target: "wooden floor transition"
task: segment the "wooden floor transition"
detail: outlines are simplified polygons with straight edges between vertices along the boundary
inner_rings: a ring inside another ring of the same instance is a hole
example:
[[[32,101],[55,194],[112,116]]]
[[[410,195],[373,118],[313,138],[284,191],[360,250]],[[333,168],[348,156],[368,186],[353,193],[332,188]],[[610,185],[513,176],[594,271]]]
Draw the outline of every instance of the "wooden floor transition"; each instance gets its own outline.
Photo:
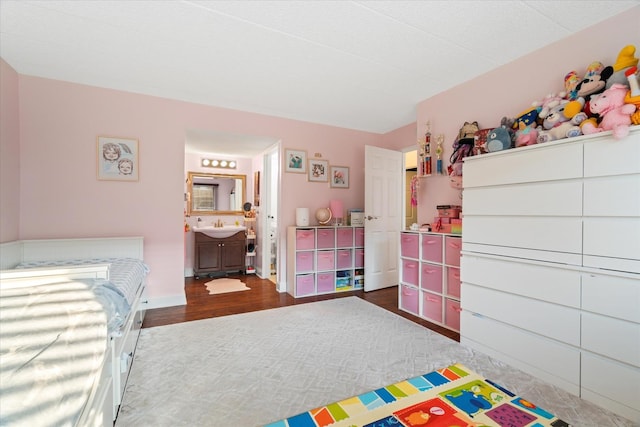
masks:
[[[416,323],[459,342],[459,334],[455,332],[406,313],[398,309],[398,291],[396,287],[367,292],[358,290],[333,294],[300,298],[293,298],[290,294],[277,292],[273,282],[261,279],[254,275],[229,275],[228,277],[241,279],[251,289],[247,291],[234,292],[226,294],[210,295],[204,285],[211,278],[185,278],[186,305],[147,310],[144,320],[143,328],[158,326],[229,315],[307,303],[317,301],[352,296],[356,296],[408,319]]]

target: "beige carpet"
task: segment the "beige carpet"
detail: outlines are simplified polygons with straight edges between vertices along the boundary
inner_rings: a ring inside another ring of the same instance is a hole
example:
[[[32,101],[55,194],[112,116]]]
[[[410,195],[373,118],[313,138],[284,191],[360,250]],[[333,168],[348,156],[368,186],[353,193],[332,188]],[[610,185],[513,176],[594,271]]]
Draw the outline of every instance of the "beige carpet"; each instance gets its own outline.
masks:
[[[345,297],[332,300],[301,304],[274,309],[142,329],[116,427],[248,427],[261,426],[324,405],[441,368],[457,362],[497,382],[513,392],[549,411],[575,426],[586,427],[631,427],[633,423],[496,360],[356,297]]]
[[[232,292],[249,290],[250,288],[246,286],[246,284],[238,279],[220,278],[204,283],[210,295],[228,293]]]

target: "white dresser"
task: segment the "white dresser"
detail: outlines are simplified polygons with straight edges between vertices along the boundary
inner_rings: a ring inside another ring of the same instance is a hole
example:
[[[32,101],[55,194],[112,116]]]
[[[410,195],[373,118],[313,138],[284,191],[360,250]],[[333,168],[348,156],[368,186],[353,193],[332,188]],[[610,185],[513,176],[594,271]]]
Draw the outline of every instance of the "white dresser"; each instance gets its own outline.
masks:
[[[461,267],[461,342],[493,356],[573,393],[640,423],[640,127],[634,127],[628,137],[615,141],[609,132],[467,158],[464,165],[463,218],[464,226]]]

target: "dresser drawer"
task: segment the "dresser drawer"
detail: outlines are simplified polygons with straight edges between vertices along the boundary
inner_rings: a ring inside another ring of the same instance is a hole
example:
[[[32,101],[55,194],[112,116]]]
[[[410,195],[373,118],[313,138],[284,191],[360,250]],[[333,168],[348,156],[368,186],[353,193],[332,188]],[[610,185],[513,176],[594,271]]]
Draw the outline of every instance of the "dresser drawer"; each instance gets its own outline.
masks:
[[[436,263],[442,263],[443,259],[442,246],[443,236],[439,235],[426,234],[422,234],[421,238],[422,240],[421,244],[422,248],[422,260],[429,261]]]
[[[310,272],[314,271],[314,251],[302,251],[300,252],[296,252],[296,273]]]
[[[447,271],[447,292],[446,290],[447,295],[455,297],[460,298],[461,283],[460,278],[460,269],[453,267],[446,267]]]
[[[306,250],[315,248],[315,233],[314,229],[296,229],[296,250]]]
[[[332,250],[327,250],[323,251],[316,251],[316,269],[319,271],[333,270],[335,267],[335,252]]]
[[[502,291],[577,308],[580,308],[581,282],[581,273],[576,271],[506,260],[480,257],[465,254],[462,258],[461,279],[465,282]]]
[[[640,218],[606,218],[584,217],[584,235],[583,264],[590,267],[612,269],[629,272],[640,273],[640,226]],[[613,266],[608,263],[618,262],[619,265],[613,264]]]
[[[583,352],[581,360],[582,386],[583,390],[582,395],[586,394],[584,390],[587,390],[593,394],[599,396],[603,396],[616,402],[639,411],[640,411],[640,369],[613,361],[587,352]],[[596,402],[598,399],[588,399]],[[630,417],[632,414],[624,414]]]
[[[418,290],[414,288],[404,285],[400,285],[399,289],[401,294],[399,295],[400,301],[400,308],[404,310],[412,313],[418,316],[419,310],[419,297]]]
[[[581,339],[582,347],[595,353],[606,356],[633,365],[640,368],[640,324],[625,321],[589,313],[582,313],[582,330]]]
[[[402,282],[413,285],[417,287],[418,285],[419,267],[419,263],[418,261],[403,259],[402,262]]]
[[[438,295],[427,292],[422,292],[422,316],[427,319],[433,321],[437,323],[443,323],[443,310],[442,297]]]
[[[349,227],[350,228],[338,228],[336,231],[337,238],[336,239],[336,247],[341,248],[352,247],[354,242],[353,235],[353,229]]]
[[[400,248],[402,257],[413,258],[418,259],[419,255],[419,235],[416,233],[401,233],[400,238]]]
[[[462,244],[461,238],[446,236],[445,239],[445,264],[451,266],[460,266],[460,255]]]
[[[640,323],[640,280],[623,277],[589,274],[584,272],[582,280],[582,309],[588,311],[605,315],[637,323]]]
[[[461,300],[463,309],[491,317],[496,320],[576,346],[580,346],[580,314],[578,310],[528,298],[496,291],[463,283],[462,285]]]
[[[421,263],[421,267],[420,286],[422,290],[428,290],[439,293],[442,293],[443,289],[442,277],[442,266],[433,264],[425,263]]]
[[[317,231],[317,238],[316,249],[335,249],[335,228],[318,228]]]

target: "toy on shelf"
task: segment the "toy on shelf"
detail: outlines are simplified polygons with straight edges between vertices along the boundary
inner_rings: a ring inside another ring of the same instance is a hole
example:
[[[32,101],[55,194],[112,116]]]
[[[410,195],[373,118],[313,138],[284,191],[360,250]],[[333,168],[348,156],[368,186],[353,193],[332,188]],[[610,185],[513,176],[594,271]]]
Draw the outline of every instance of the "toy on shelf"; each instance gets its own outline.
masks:
[[[418,176],[428,176],[432,174],[431,142],[431,138],[430,123],[427,121],[424,141],[418,141]]]
[[[585,124],[582,128],[582,133],[586,135],[600,132],[612,129],[614,138],[619,139],[628,135],[631,122],[631,116],[636,110],[636,105],[625,103],[625,97],[629,91],[626,85],[615,84],[603,92],[603,93],[592,99],[591,106],[592,112],[600,115],[601,119],[596,126],[591,122]]]
[[[542,143],[582,135],[580,125],[587,117],[585,113],[574,108],[569,111],[564,109],[570,102],[566,100],[561,100],[550,106],[548,113],[544,116],[542,125],[543,130],[539,131],[537,139],[537,143]],[[584,106],[584,100],[580,99],[576,102]]]
[[[635,66],[627,70],[626,74],[629,84],[630,89],[625,97],[625,103],[633,105],[636,107],[636,111],[631,115],[631,120],[632,124],[636,125],[640,124],[640,90],[638,70]]]
[[[443,169],[442,158],[443,149],[442,145],[444,140],[444,136],[445,135],[441,134],[436,137],[436,173],[439,175],[443,175]]]
[[[639,59],[635,57],[636,48],[632,45],[627,45],[621,49],[615,62],[612,67],[613,71],[612,75],[607,79],[606,89],[610,88],[615,84],[621,84],[626,86],[628,82],[626,75],[627,70],[638,65]]]

